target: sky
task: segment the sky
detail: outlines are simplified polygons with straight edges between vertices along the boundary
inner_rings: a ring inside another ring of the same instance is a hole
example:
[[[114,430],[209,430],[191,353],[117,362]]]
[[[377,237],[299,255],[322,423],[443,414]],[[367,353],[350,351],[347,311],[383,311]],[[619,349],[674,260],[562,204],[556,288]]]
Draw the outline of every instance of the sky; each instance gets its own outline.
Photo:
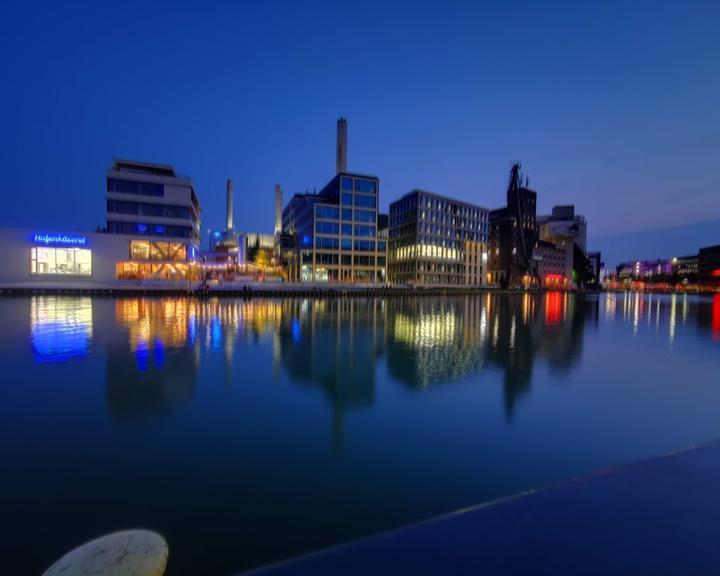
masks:
[[[5,0],[0,8],[0,160],[2,171],[0,225],[90,231],[105,221],[105,172],[115,157],[166,163],[193,179],[202,207],[204,229],[223,226],[226,178],[233,177],[236,193],[235,228],[246,231],[272,232],[274,184],[280,183],[286,195],[322,187],[334,176],[336,119],[343,115],[349,122],[349,169],[379,176],[381,209],[416,186],[494,209],[503,205],[510,165],[521,161],[543,213],[560,203],[572,203],[588,220],[591,245],[593,238],[720,219],[720,1],[702,1],[390,2],[362,1],[48,2]]]

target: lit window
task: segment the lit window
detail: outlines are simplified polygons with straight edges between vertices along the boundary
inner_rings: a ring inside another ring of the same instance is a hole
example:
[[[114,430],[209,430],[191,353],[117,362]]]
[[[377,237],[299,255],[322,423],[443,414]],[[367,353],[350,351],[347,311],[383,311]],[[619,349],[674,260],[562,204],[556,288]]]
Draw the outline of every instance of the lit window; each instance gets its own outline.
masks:
[[[57,275],[80,275],[87,276],[91,275],[92,270],[91,261],[91,250],[87,249],[73,248],[33,247],[31,250],[31,274],[36,275],[48,274]]]

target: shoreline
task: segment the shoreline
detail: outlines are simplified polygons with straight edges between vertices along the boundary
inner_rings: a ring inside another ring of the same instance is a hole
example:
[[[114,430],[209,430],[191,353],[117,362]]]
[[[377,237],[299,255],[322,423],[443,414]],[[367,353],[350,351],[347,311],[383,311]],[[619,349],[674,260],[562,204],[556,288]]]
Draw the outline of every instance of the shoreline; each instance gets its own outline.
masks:
[[[491,294],[518,295],[526,294],[539,295],[550,293],[586,294],[615,293],[613,294],[636,293],[711,296],[719,293],[710,291],[692,291],[585,289],[554,290],[546,288],[518,289],[504,289],[492,286],[462,287],[442,286],[432,287],[344,285],[292,284],[253,284],[236,284],[216,285],[203,289],[198,285],[138,285],[122,286],[110,285],[60,286],[56,285],[34,286],[30,285],[10,286],[0,286],[0,297],[7,297],[33,295],[67,295],[109,297],[148,296],[180,296],[202,298],[215,297],[251,299],[256,298],[284,298],[288,297],[319,298],[421,297],[444,297]]]

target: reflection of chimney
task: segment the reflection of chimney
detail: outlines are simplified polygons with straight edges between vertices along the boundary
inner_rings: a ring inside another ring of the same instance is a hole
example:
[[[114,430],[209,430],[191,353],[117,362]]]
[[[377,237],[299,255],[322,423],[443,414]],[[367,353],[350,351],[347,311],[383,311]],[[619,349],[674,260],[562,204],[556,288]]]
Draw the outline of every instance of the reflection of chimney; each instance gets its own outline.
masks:
[[[344,118],[339,118],[337,122],[337,147],[336,172],[338,173],[347,171],[347,120]]]
[[[233,230],[233,182],[229,177],[227,180],[227,199],[226,230]]]
[[[283,197],[282,189],[278,183],[275,187],[275,234],[280,234],[282,230],[282,195]]]

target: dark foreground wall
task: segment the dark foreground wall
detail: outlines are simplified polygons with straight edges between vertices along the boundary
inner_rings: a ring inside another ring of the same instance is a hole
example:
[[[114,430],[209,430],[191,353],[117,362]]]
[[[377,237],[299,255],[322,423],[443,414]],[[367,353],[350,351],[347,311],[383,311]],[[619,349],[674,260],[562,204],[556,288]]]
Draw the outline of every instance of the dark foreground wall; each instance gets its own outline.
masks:
[[[264,576],[314,575],[395,574],[549,575],[663,575],[720,574],[720,441],[686,451],[597,473],[589,477],[443,517],[433,521],[390,532],[249,573]]]

